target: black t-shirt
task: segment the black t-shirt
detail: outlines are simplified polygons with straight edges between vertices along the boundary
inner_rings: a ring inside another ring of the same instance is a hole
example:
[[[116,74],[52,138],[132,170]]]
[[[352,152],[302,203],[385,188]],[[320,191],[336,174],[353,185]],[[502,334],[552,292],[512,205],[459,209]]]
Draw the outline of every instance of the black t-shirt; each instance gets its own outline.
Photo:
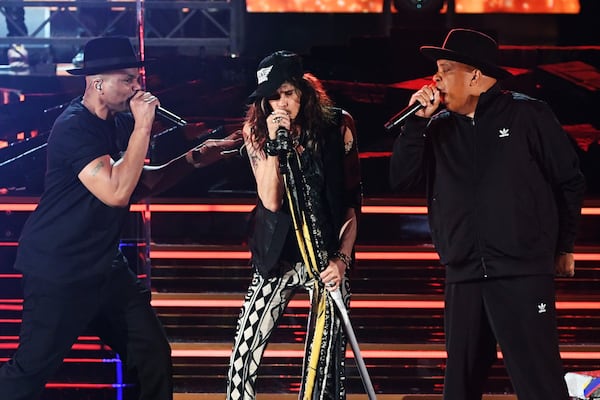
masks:
[[[78,178],[80,171],[94,159],[107,154],[117,161],[126,147],[133,125],[131,115],[119,114],[115,119],[103,120],[90,113],[82,104],[80,97],[73,100],[55,122],[48,139],[47,152],[47,169],[45,177],[45,188],[37,208],[28,219],[21,234],[15,268],[29,275],[51,281],[67,284],[107,273],[118,250],[120,232],[129,207],[111,207],[104,204],[89,191]]]

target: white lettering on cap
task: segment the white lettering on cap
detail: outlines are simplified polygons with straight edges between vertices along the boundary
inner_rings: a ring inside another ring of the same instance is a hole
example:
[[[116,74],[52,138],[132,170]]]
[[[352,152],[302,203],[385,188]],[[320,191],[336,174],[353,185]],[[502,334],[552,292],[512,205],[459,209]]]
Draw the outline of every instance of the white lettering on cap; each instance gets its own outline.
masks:
[[[268,80],[268,77],[273,67],[274,66],[267,66],[269,67],[262,68],[257,71],[257,76],[258,84],[260,84]]]

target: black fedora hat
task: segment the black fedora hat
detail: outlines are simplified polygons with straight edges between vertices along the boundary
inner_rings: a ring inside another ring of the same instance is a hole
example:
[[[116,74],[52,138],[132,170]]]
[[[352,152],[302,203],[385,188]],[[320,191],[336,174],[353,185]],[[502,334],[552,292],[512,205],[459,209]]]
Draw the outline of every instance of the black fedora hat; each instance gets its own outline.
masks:
[[[285,50],[279,50],[266,57],[259,63],[257,73],[257,81],[258,85],[255,91],[248,97],[247,102],[250,103],[259,98],[267,97],[271,95],[285,82],[294,79],[300,79],[303,75],[303,68],[300,56],[292,52]]]
[[[66,71],[73,75],[92,75],[103,72],[128,68],[139,67],[143,66],[145,62],[139,61],[128,37],[101,37],[90,40],[85,46],[83,53],[84,54],[83,65],[81,68],[70,69]]]
[[[495,40],[483,33],[474,30],[457,28],[450,31],[446,37],[442,47],[428,46],[424,46],[420,47],[421,53],[432,60],[446,59],[470,65],[479,69],[486,75],[490,76],[497,79],[503,79],[512,75],[509,72],[497,65],[497,60],[498,46]]]

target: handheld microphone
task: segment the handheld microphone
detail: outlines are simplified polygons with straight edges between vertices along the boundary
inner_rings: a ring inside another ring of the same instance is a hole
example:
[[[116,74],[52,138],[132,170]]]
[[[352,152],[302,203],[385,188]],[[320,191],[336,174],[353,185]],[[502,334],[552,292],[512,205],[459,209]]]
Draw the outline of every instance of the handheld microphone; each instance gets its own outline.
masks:
[[[160,106],[156,106],[156,114],[172,122],[181,127],[183,127],[187,125],[187,123],[184,119],[173,113]]]
[[[157,106],[155,110],[155,114],[162,117],[167,120],[179,126],[179,127],[183,127],[187,125],[187,121],[175,114],[171,112],[160,106]],[[142,90],[136,90],[134,94],[127,100],[129,101],[132,99],[135,94],[141,91]]]
[[[288,159],[288,155],[291,154],[292,146],[290,138],[290,134],[289,130],[282,126],[279,126],[276,131],[276,138],[278,142],[278,148],[279,168],[282,175],[287,175],[289,172],[287,167]]]
[[[276,131],[276,137],[279,142],[279,150],[280,154],[286,154],[292,150],[292,145],[290,137],[290,131],[283,126],[279,126]]]
[[[387,131],[391,131],[395,127],[402,122],[407,118],[415,113],[424,107],[420,102],[416,101],[415,103],[406,107],[393,116],[392,118],[385,123],[384,127]]]

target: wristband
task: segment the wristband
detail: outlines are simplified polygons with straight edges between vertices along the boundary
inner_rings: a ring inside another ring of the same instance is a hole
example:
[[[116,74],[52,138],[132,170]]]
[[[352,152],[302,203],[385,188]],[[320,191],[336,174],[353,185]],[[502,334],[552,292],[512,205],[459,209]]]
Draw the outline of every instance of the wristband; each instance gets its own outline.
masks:
[[[338,259],[344,263],[346,267],[346,269],[349,269],[352,261],[352,258],[344,253],[340,251],[337,251],[332,254],[333,258],[337,258]]]
[[[276,139],[267,139],[264,145],[264,151],[267,155],[272,156],[277,156],[279,152],[280,148],[280,144],[278,140]]]

